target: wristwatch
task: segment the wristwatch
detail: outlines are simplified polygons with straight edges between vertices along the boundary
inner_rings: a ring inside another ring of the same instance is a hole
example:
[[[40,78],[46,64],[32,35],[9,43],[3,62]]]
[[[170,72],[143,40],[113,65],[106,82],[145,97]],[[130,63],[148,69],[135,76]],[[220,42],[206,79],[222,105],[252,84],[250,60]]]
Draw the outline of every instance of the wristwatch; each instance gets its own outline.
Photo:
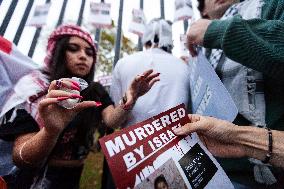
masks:
[[[134,105],[129,107],[126,107],[125,105],[127,101],[127,97],[125,93],[124,95],[120,101],[119,100],[119,104],[123,110],[127,111],[132,110],[132,109]]]

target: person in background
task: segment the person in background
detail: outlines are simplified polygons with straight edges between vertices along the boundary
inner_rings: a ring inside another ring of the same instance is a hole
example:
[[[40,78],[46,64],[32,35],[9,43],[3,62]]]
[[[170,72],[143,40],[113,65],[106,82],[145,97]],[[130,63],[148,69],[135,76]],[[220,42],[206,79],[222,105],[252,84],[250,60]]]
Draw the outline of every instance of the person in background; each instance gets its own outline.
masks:
[[[94,73],[94,69],[96,61],[96,47],[90,35],[79,27],[72,25],[63,25],[54,30],[48,39],[47,52],[47,56],[45,60],[45,68],[42,74],[41,82],[37,82],[42,88],[39,95],[29,99],[28,107],[32,109],[29,114],[28,108],[18,106],[11,110],[10,117],[6,117],[7,122],[1,124],[6,124],[11,123],[14,128],[25,128],[14,134],[13,160],[20,170],[15,183],[11,183],[10,188],[48,188],[52,189],[61,188],[79,188],[79,182],[84,163],[92,144],[94,131],[101,120],[109,127],[118,127],[125,120],[130,108],[128,108],[133,106],[138,98],[148,92],[151,88],[158,80],[158,74],[149,69],[139,75],[136,75],[129,84],[121,104],[115,107],[109,95],[99,83],[93,82]],[[88,84],[87,88],[82,90],[82,85],[84,79]],[[78,80],[72,79],[74,77],[81,78]]]
[[[139,73],[149,69],[155,69],[160,75],[160,81],[146,94],[137,100],[136,104],[132,107],[127,119],[123,126],[126,127],[145,120],[151,117],[176,106],[182,103],[184,103],[187,107],[189,95],[189,86],[190,77],[189,79],[190,72],[188,66],[180,59],[172,55],[171,52],[173,45],[171,24],[163,19],[154,19],[147,24],[145,33],[144,34],[142,40],[143,45],[149,48],[143,51],[135,53],[119,60],[113,71],[113,77],[111,89],[111,95],[115,103],[118,104],[120,100],[124,95],[125,90],[131,81],[131,78]]]
[[[195,45],[201,45],[207,48],[213,49],[210,54],[209,61],[215,69],[234,100],[239,110],[239,114],[234,123],[238,125],[247,125],[265,127],[276,130],[283,130],[284,114],[283,87],[284,59],[284,36],[279,34],[284,31],[283,18],[284,5],[283,1],[268,1],[256,0],[246,1],[236,4],[237,1],[206,1],[199,0],[199,8],[203,16],[212,19],[217,19],[221,18],[221,20],[215,20],[201,19],[193,23],[187,34],[189,47],[191,54],[196,56]],[[263,165],[269,162],[265,158],[264,163],[251,158],[249,162],[245,158],[232,160],[222,160],[222,164],[227,174],[235,183],[236,188],[265,188],[268,184],[270,188],[283,186],[283,170]],[[260,129],[256,127],[255,129],[262,133],[262,138],[267,135],[264,129]],[[228,9],[230,2],[232,6]]]

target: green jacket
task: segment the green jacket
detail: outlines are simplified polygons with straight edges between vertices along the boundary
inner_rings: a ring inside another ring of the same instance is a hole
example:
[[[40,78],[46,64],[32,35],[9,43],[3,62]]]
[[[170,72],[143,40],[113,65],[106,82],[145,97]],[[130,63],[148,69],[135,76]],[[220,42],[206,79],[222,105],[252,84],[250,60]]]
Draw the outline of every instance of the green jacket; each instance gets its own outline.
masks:
[[[214,20],[209,26],[204,37],[204,47],[222,49],[225,55],[229,58],[245,66],[253,69],[262,72],[264,76],[264,90],[266,106],[266,122],[268,127],[279,130],[284,130],[284,0],[264,0],[260,19],[243,20],[239,15],[227,20]],[[252,171],[254,166],[248,162],[247,158],[243,158],[241,159],[221,159],[220,162],[230,178],[241,183],[250,185],[254,187],[259,187],[254,181]],[[283,175],[282,171],[274,168],[274,172],[276,171]]]
[[[264,73],[266,109],[266,122],[271,129],[284,130],[284,0],[264,0],[264,5],[263,5],[260,19],[243,20],[239,15],[227,20],[214,20],[209,26],[204,37],[204,47],[209,48],[221,48],[227,57],[248,67],[261,72]]]

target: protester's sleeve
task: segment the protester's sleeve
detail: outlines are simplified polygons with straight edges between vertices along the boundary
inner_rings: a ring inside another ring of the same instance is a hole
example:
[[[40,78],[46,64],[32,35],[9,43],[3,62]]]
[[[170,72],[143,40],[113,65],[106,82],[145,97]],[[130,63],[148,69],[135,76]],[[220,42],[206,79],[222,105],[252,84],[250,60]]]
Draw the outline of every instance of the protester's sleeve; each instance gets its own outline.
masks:
[[[217,48],[222,49],[227,57],[246,66],[261,72],[273,78],[283,79],[284,75],[284,12],[281,19],[275,20],[253,19],[249,20],[245,20],[237,16],[227,20],[220,20],[212,21],[207,30],[204,37],[204,47],[209,48]]]
[[[10,141],[14,140],[16,136],[23,134],[35,132],[39,132],[39,127],[37,123],[30,114],[28,114],[26,110],[22,109],[15,110],[13,109],[11,110],[5,114],[5,118],[7,121],[1,123],[0,128],[0,138],[5,140]],[[12,117],[16,116],[15,117],[15,118]],[[11,120],[13,121],[8,121]]]

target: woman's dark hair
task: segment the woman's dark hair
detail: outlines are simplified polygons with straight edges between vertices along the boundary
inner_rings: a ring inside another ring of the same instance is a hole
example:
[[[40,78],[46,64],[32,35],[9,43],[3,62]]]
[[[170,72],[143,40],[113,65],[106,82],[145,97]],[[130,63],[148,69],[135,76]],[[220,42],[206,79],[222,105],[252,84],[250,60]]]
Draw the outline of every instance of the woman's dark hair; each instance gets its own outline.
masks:
[[[165,184],[168,188],[168,184],[164,176],[165,175],[161,175],[157,177],[156,178],[154,182],[154,188],[157,189],[158,188],[158,184],[162,182],[165,183]]]
[[[75,145],[79,145],[82,149],[83,145],[87,152],[89,151],[93,144],[94,134],[95,131],[100,124],[102,124],[102,117],[100,112],[101,112],[103,108],[101,107],[98,107],[94,108],[88,108],[82,111],[77,115],[75,119],[78,121],[77,123],[79,127],[76,138]],[[102,102],[105,97],[107,92],[105,90],[99,83],[95,82],[91,82],[91,84],[87,88],[82,91],[80,95],[83,96],[83,100],[86,101],[93,101]]]
[[[67,68],[66,53],[66,52],[70,38],[70,36],[63,36],[62,38],[58,39],[58,40],[55,47],[51,61],[50,74],[50,81],[55,80],[62,78],[68,78],[73,76],[69,71]],[[93,64],[91,68],[90,73],[83,78],[85,80],[90,84],[93,80],[94,79],[95,63],[96,59],[94,56]]]

